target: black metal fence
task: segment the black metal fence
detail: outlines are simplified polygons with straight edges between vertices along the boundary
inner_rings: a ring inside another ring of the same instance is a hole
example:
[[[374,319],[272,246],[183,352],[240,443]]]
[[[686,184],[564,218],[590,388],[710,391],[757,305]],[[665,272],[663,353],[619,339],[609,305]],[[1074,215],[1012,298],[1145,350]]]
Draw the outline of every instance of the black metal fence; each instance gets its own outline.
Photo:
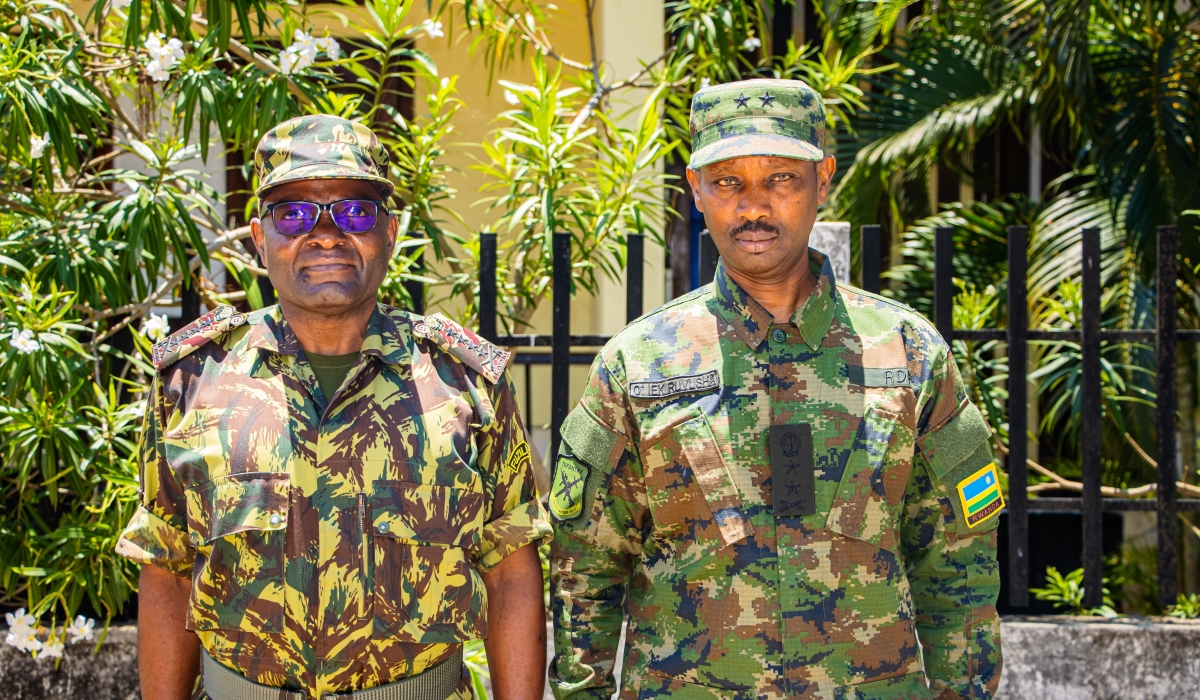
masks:
[[[1082,405],[1081,428],[1082,497],[1039,497],[1032,501],[1038,510],[1075,511],[1082,515],[1085,606],[1096,607],[1102,604],[1102,514],[1106,511],[1157,511],[1158,593],[1161,606],[1174,605],[1177,593],[1177,512],[1200,512],[1200,499],[1177,498],[1175,362],[1178,342],[1200,342],[1200,330],[1176,330],[1177,228],[1158,228],[1157,323],[1156,330],[1117,330],[1100,328],[1100,229],[1082,230],[1082,328],[1047,331],[1027,328],[1027,228],[1011,227],[1008,232],[1008,329],[955,330],[952,323],[954,291],[953,229],[941,227],[935,231],[934,324],[945,340],[1006,341],[1010,378],[1008,384],[1009,435],[1023,437],[1010,439],[1006,464],[1009,482],[1007,513],[1009,605],[1017,609],[1030,606],[1029,515],[1031,502],[1027,490],[1027,382],[1025,372],[1030,341],[1079,342],[1082,360]],[[1106,342],[1137,342],[1155,345],[1157,388],[1157,499],[1102,498],[1101,481],[1101,345]],[[609,335],[570,335],[571,235],[558,233],[553,236],[552,335],[498,335],[496,328],[496,234],[484,234],[480,252],[480,335],[516,351],[514,363],[525,367],[526,412],[532,403],[531,365],[551,364],[551,461],[558,452],[560,427],[569,410],[569,365],[590,363]],[[628,236],[626,321],[642,315],[644,240],[641,235]],[[862,288],[875,293],[880,290],[881,252],[880,226],[863,226],[860,233],[860,267]],[[717,263],[716,249],[705,234],[700,245],[702,284],[711,281]],[[550,354],[522,353],[520,348],[551,347]]]

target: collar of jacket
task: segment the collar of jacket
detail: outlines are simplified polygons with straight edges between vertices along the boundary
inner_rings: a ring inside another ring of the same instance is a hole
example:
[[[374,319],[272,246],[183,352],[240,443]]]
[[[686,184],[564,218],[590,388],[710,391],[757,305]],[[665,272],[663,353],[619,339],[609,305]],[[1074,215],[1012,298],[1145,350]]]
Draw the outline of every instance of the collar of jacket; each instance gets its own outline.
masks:
[[[752,348],[757,348],[765,339],[774,319],[767,310],[728,276],[722,259],[718,264],[714,279],[714,296],[718,311],[732,326],[737,334]],[[821,344],[832,322],[837,301],[836,281],[827,256],[820,252],[809,248],[809,262],[818,279],[815,289],[791,318],[791,322],[798,328],[802,338],[811,349],[816,350]]]
[[[375,356],[387,364],[407,363],[412,360],[405,339],[395,321],[382,305],[377,303],[368,323],[367,332],[360,349],[362,355]],[[247,341],[249,348],[258,348],[282,355],[296,356],[300,349],[296,336],[284,317],[281,308],[277,305],[263,310],[263,317],[251,327]]]

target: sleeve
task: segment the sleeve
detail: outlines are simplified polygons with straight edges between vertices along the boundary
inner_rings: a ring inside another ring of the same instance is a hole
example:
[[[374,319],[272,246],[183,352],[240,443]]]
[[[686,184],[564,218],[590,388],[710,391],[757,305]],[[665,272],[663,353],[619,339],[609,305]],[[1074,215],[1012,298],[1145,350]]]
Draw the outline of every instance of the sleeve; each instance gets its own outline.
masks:
[[[642,483],[642,467],[636,450],[631,445],[626,397],[618,378],[599,357],[594,365],[582,400],[563,424],[561,453],[556,461],[549,500],[556,533],[551,552],[551,603],[554,627],[555,656],[549,671],[549,684],[555,698],[610,698],[616,689],[613,671],[624,618],[624,603],[634,567],[639,558],[649,522],[646,497]]]
[[[147,404],[138,455],[140,504],[117,543],[115,552],[135,562],[153,565],[179,576],[190,576],[196,552],[189,542],[184,487],[177,474],[170,467],[163,452],[162,429],[170,408],[160,379],[155,379]]]
[[[913,597],[919,638],[933,695],[940,700],[955,698],[993,698],[999,683],[1002,665],[999,618],[995,606],[999,590],[996,529],[1003,502],[999,477],[989,443],[990,431],[979,410],[966,398],[961,378],[945,343],[938,340],[931,354],[930,370],[922,387],[923,409],[920,413],[916,451],[901,524],[902,551]]]
[[[491,571],[506,557],[527,545],[540,542],[551,536],[551,526],[543,505],[538,498],[527,433],[521,421],[514,387],[507,370],[491,388],[490,395],[494,419],[482,432],[478,444],[478,464],[483,476],[488,513],[482,536],[481,548],[475,558],[475,566],[482,574]]]

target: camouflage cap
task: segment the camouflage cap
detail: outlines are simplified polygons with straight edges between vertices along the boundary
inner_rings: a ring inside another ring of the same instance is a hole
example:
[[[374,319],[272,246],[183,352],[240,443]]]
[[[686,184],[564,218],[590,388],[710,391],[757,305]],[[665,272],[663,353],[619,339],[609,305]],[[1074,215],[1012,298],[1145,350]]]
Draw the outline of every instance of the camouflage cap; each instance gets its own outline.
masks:
[[[256,195],[261,196],[266,190],[287,182],[315,179],[360,179],[375,182],[385,200],[392,195],[395,186],[387,179],[389,156],[378,138],[367,126],[331,115],[318,114],[299,117],[283,122],[264,134],[255,151],[255,166],[259,181]]]
[[[704,87],[694,95],[690,121],[692,143],[691,168],[697,168],[731,158],[746,156],[774,156],[819,162],[823,157],[825,111],[821,95],[802,81],[782,79],[756,79]]]

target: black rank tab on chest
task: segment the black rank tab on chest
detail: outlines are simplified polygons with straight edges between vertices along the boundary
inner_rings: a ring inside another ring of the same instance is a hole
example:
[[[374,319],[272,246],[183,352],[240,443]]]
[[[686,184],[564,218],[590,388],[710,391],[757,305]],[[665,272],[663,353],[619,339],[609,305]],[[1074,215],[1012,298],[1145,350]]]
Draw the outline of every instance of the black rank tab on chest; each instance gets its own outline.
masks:
[[[811,426],[807,424],[769,426],[770,461],[772,476],[773,512],[776,517],[791,517],[815,514],[815,493],[814,452]]]

